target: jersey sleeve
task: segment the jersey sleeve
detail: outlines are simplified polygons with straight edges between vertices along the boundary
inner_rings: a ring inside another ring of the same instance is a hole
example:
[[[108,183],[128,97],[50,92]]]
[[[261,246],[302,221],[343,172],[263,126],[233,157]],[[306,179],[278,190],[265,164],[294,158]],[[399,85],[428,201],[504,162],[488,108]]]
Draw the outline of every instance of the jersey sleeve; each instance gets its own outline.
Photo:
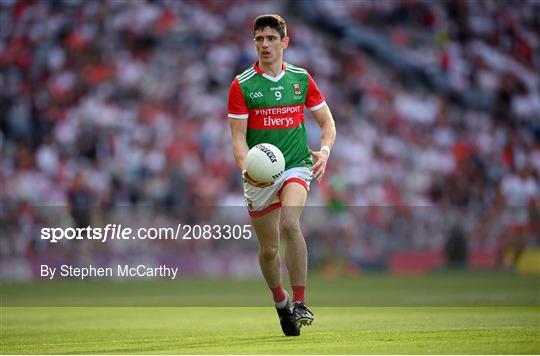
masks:
[[[324,98],[320,92],[316,84],[310,74],[308,72],[308,90],[305,105],[310,111],[315,111],[323,107],[326,103]]]
[[[248,108],[237,78],[235,78],[231,85],[229,90],[228,101],[228,118],[235,119],[247,119],[249,115]]]

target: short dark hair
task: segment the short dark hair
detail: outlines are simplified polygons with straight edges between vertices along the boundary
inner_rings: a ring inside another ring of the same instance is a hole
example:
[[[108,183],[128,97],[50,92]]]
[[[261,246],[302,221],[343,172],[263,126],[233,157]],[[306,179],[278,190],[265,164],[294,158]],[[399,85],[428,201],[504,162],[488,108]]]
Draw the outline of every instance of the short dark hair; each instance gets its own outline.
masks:
[[[254,21],[254,33],[259,30],[264,30],[264,28],[269,27],[277,31],[280,35],[281,39],[287,37],[287,29],[285,21],[280,15],[274,14],[268,14],[262,15],[257,17]]]

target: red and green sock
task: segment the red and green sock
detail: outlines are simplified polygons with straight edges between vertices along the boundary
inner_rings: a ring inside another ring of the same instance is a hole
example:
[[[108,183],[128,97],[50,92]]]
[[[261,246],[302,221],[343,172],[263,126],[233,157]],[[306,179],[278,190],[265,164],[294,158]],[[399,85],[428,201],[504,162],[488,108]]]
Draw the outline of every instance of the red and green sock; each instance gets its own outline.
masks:
[[[293,294],[293,302],[300,302],[304,304],[305,304],[305,286],[292,286]]]
[[[283,307],[285,306],[287,301],[287,297],[286,293],[280,284],[276,287],[270,289],[272,293],[273,297],[273,299],[277,307]]]

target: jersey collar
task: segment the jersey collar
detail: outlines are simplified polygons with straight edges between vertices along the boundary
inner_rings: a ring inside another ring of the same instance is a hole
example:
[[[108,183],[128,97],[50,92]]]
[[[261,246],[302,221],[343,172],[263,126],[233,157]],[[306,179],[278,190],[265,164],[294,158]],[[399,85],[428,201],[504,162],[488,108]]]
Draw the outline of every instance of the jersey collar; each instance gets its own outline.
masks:
[[[282,63],[282,72],[275,77],[263,72],[258,65],[258,61],[253,64],[255,71],[264,77],[274,82],[278,82],[285,74],[286,67],[285,66],[285,62]]]

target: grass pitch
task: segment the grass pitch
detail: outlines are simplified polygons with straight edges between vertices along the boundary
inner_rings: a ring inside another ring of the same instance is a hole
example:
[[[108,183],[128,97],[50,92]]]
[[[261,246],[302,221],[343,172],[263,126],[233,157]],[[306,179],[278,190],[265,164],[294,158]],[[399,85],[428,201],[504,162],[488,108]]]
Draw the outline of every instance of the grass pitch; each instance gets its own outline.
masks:
[[[317,319],[313,326],[303,328],[301,338],[289,338],[282,336],[274,309],[258,307],[211,308],[193,307],[148,307],[130,308],[114,307],[28,308],[24,309],[15,307],[3,309],[2,353],[16,354],[65,353],[100,353],[235,354],[239,353],[258,354],[299,354],[340,353],[367,354],[371,353],[442,354],[451,353],[484,354],[517,353],[535,354],[540,353],[539,308],[514,307],[464,308],[431,307],[427,308],[326,307],[314,308]]]
[[[303,328],[301,338],[289,338],[282,336],[276,313],[272,307],[200,306],[191,298],[206,282],[202,280],[184,281],[178,285],[177,304],[190,306],[172,306],[169,294],[172,290],[165,288],[164,299],[157,299],[156,287],[141,287],[139,283],[116,283],[111,285],[111,293],[102,304],[115,306],[99,306],[91,284],[85,286],[85,299],[78,292],[80,285],[64,283],[58,296],[63,304],[72,296],[71,306],[42,306],[26,307],[22,305],[50,305],[54,299],[50,284],[30,285],[3,285],[2,293],[0,353],[5,354],[117,353],[218,354],[503,354],[540,354],[540,316],[538,278],[501,275],[481,275],[459,274],[399,279],[384,275],[330,281],[315,279],[310,284],[314,302],[312,308],[316,318],[313,326]],[[211,281],[213,287],[201,293],[204,299],[213,292],[214,306],[221,297],[222,305],[228,305],[240,295],[246,295],[245,303],[260,293],[252,288],[263,281]],[[373,288],[365,291],[369,298],[345,298],[344,293],[360,292],[366,279]],[[135,304],[144,306],[128,306],[129,297],[120,293],[119,285],[131,295],[136,295]],[[263,285],[260,291],[263,302],[269,298]],[[334,306],[325,306],[331,303],[332,288],[336,297]],[[97,283],[102,297],[104,285]],[[32,290],[40,293],[28,294]],[[411,298],[416,294],[420,299]]]

